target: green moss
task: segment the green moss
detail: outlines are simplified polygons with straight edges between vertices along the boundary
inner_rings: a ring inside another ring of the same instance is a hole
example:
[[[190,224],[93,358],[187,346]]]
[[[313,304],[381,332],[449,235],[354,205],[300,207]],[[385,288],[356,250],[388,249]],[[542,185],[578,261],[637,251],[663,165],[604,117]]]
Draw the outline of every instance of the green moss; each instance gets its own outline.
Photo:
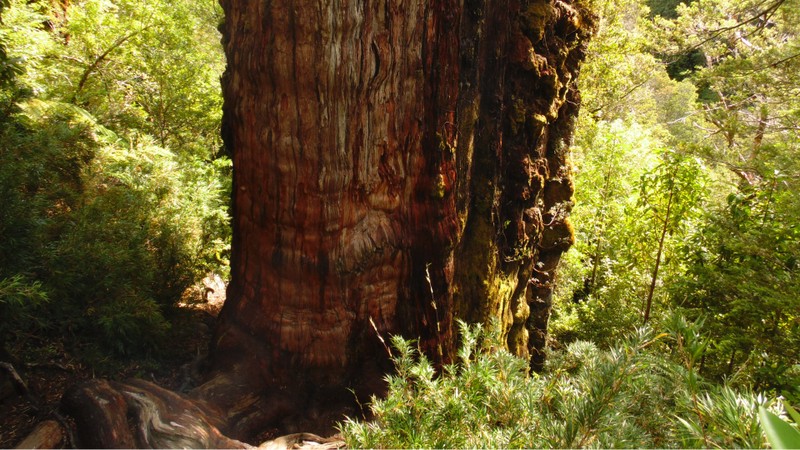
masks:
[[[494,316],[503,316],[504,328],[508,327],[507,319],[511,318],[510,300],[518,282],[515,277],[509,277],[499,274],[493,278],[489,292],[489,297],[487,303],[489,317]]]
[[[521,27],[533,44],[537,43],[543,38],[547,24],[552,19],[555,14],[554,8],[547,1],[538,1],[530,4],[521,15]]]
[[[455,155],[456,151],[456,147],[447,142],[444,136],[437,132],[436,136],[438,148],[439,151],[444,154]]]
[[[486,205],[486,212],[491,211],[491,196],[484,191],[473,197],[473,208],[466,226],[463,239],[456,256],[456,268],[458,292],[455,298],[460,317],[469,322],[481,322],[487,318],[488,300],[491,296],[492,288],[492,279],[495,275],[498,263],[497,258],[498,251],[494,238],[496,233],[492,223],[490,213],[480,215],[481,205]]]
[[[517,135],[519,128],[525,124],[527,113],[527,108],[524,101],[516,97],[512,97],[512,106],[510,109],[510,123],[513,133]]]
[[[551,226],[544,229],[541,241],[543,247],[564,251],[574,244],[575,240],[575,235],[574,228],[569,220],[565,218],[562,223]]]
[[[570,219],[566,218],[564,222],[564,225],[566,233],[565,237],[570,246],[574,245],[575,241],[575,231]]]
[[[446,185],[445,180],[443,174],[438,174],[435,181],[432,192],[432,196],[437,199],[441,199],[444,198],[446,191]]]
[[[535,113],[532,115],[532,119],[537,123],[542,125],[546,125],[548,122],[548,120],[546,116],[541,114]]]
[[[528,345],[529,337],[529,331],[524,327],[524,323],[519,324],[515,323],[509,331],[506,340],[506,345],[508,346],[508,350],[513,354],[519,357],[527,360],[529,357]]]

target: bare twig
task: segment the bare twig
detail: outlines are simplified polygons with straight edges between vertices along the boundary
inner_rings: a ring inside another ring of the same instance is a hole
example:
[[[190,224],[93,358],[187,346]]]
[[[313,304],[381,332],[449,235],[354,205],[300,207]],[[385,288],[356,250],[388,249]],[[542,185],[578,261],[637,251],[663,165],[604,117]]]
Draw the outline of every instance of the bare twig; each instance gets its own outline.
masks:
[[[393,355],[391,349],[387,344],[384,339],[381,335],[375,323],[372,318],[370,316],[369,321],[377,336],[380,341],[386,350],[390,358],[393,358]]]
[[[763,17],[765,23],[776,13],[777,9],[784,4],[787,0],[776,0],[776,1],[750,18],[730,26],[722,27],[716,29],[712,31],[710,36],[702,41],[689,48],[689,51],[698,49],[703,45],[717,38],[724,33],[738,29],[750,23],[758,21]],[[758,27],[759,30],[762,27]]]
[[[41,403],[31,392],[27,384],[12,365],[7,362],[0,362],[0,368],[8,373],[13,381],[18,392],[25,397],[25,398],[37,412],[41,412],[45,409],[41,405]],[[50,410],[48,413],[58,421],[65,432],[67,440],[66,445],[70,446],[74,446],[75,440],[73,431],[68,421],[60,414],[54,410]]]

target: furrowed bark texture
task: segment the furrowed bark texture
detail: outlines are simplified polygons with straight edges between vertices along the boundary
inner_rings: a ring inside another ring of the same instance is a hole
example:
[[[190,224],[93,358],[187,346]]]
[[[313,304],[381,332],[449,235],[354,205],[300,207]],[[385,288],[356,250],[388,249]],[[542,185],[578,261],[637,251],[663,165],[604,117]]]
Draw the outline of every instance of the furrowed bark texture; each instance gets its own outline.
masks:
[[[496,318],[510,350],[520,356],[529,357],[534,370],[541,368],[555,272],[560,256],[574,241],[568,218],[573,190],[567,155],[579,103],[579,95],[575,82],[593,26],[591,15],[574,3],[555,1],[488,1],[467,3],[462,19],[461,60],[466,69],[462,69],[459,109],[458,175],[458,217],[463,229],[455,254],[454,311],[468,322],[488,322]]]
[[[94,413],[104,398],[142,423],[166,424],[174,405],[194,406],[198,435],[176,438],[175,444],[221,445],[217,433],[246,441],[270,426],[286,432],[323,431],[344,413],[359,416],[357,404],[383,388],[383,376],[392,368],[382,341],[394,333],[417,339],[422,349],[438,364],[449,362],[457,342],[455,319],[485,323],[496,320],[510,350],[541,367],[556,264],[573,239],[568,217],[573,189],[566,155],[580,98],[574,81],[593,27],[591,15],[575,0],[221,0],[226,16],[222,35],[229,66],[223,78],[224,105],[223,136],[234,163],[232,280],[211,348],[211,368],[207,382],[186,396],[169,397],[154,386],[96,383],[71,396],[71,409],[81,411],[86,422],[105,423],[113,430],[126,426],[119,413]],[[178,428],[149,434],[139,429],[107,436],[91,445],[165,445]]]
[[[579,98],[574,82],[592,26],[589,14],[578,5],[560,1],[435,1],[393,0],[373,3],[299,0],[262,2],[226,0],[225,44],[229,66],[223,81],[225,100],[224,136],[234,161],[234,233],[231,286],[213,348],[215,370],[248,374],[257,384],[325,396],[317,387],[353,387],[358,395],[375,392],[377,375],[389,369],[378,337],[398,333],[419,339],[421,347],[438,362],[447,361],[455,343],[453,318],[482,323],[497,318],[511,350],[540,366],[556,264],[573,239],[567,218],[573,188],[566,158]]]

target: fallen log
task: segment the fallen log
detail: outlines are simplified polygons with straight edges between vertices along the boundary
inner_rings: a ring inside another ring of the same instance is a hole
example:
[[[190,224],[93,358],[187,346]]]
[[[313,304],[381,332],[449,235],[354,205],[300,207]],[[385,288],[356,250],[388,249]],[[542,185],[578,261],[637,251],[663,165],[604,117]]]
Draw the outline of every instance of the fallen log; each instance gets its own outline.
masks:
[[[251,448],[248,444],[227,437],[219,431],[219,414],[211,410],[201,402],[194,401],[185,396],[165,389],[144,380],[134,379],[123,383],[103,380],[93,380],[74,386],[66,392],[62,399],[62,408],[75,419],[78,432],[76,447],[95,448]]]
[[[30,434],[14,448],[21,449],[46,449],[61,448],[65,435],[62,427],[57,421],[51,420],[47,420],[38,424]]]
[[[257,447],[226,436],[223,432],[238,433],[255,419],[273,421],[275,416],[289,413],[285,406],[275,398],[269,402],[259,396],[250,396],[251,400],[228,406],[226,415],[203,400],[168,390],[147,381],[136,379],[120,382],[94,379],[72,387],[62,397],[62,409],[74,418],[77,430],[75,446],[79,448],[254,448],[277,450],[311,448],[324,450],[345,448],[345,444],[341,437],[324,438],[312,433],[293,433],[264,442]],[[213,398],[214,387],[207,387],[202,393]],[[228,421],[234,425],[227,426]]]

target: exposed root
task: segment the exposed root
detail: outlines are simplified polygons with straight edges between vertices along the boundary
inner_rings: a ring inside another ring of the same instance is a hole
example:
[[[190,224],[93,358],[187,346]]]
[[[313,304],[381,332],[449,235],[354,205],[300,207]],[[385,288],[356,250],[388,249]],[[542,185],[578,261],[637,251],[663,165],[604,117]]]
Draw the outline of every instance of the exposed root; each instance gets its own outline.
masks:
[[[274,450],[299,449],[309,449],[326,450],[341,449],[345,448],[345,443],[340,436],[336,436],[329,438],[323,438],[311,433],[295,433],[293,434],[285,435],[263,443],[258,446],[259,449]]]
[[[62,399],[63,407],[76,421],[80,446],[94,448],[251,448],[248,444],[224,436],[218,429],[219,422],[213,411],[207,410],[199,403],[143,380],[131,380],[125,383],[110,382],[103,380],[93,380],[71,388]]]

